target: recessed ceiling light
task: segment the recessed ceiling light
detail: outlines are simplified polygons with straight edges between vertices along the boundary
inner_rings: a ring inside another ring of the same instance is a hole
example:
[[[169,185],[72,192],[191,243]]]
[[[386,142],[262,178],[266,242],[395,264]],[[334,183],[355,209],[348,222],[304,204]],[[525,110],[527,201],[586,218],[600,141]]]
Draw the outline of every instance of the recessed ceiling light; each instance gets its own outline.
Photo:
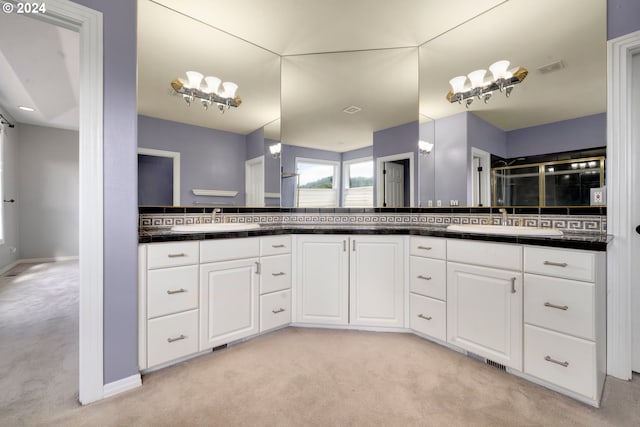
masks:
[[[24,111],[33,112],[35,111],[35,109],[30,107],[24,106],[18,106],[19,109]]]
[[[354,114],[359,112],[363,109],[352,104],[352,106],[347,107],[342,111],[348,114]]]

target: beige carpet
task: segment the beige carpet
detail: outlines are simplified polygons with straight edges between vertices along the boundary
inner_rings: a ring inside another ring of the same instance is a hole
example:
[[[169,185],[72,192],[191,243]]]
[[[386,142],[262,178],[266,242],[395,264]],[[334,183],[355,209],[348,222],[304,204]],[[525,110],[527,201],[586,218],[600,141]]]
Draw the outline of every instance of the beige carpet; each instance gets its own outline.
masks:
[[[28,393],[29,387],[14,382],[11,401],[3,399],[0,408],[0,425],[129,426],[456,426],[564,426],[640,426],[640,379],[628,382],[608,378],[602,409],[595,409],[409,334],[400,334],[294,328],[287,328],[223,350],[144,376],[142,387],[85,407],[70,402],[68,398],[76,393],[75,377],[69,390],[35,387],[37,396]],[[42,366],[39,370],[50,369],[52,378],[59,375],[57,366]],[[47,354],[52,351],[31,343],[29,349]],[[3,393],[6,384],[3,377],[0,384]],[[38,357],[30,352],[24,358]],[[13,359],[19,365],[26,362]],[[4,300],[0,287],[0,301]],[[6,373],[4,360],[2,374]]]

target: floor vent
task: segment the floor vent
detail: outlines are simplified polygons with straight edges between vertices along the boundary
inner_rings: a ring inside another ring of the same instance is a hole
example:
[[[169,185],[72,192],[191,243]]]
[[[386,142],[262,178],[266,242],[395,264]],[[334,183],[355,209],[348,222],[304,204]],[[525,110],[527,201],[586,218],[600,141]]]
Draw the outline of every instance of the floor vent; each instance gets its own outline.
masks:
[[[213,348],[212,351],[213,352],[225,349],[227,348],[227,344],[224,344]]]
[[[488,359],[486,359],[486,364],[493,367],[503,371],[506,371],[506,366]]]

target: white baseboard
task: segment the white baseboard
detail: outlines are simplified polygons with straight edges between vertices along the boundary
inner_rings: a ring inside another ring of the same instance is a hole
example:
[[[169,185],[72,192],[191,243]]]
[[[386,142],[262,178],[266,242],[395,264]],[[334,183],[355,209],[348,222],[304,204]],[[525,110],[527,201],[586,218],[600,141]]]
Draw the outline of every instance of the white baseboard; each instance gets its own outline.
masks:
[[[22,262],[18,260],[19,261],[15,261],[8,265],[0,269],[0,276],[4,274]]]
[[[79,260],[79,256],[58,256],[60,257],[37,258],[21,259],[16,262],[16,264],[27,263],[37,263],[52,262],[75,261]]]
[[[104,385],[103,392],[103,397],[107,398],[118,394],[138,387],[142,385],[141,376],[139,373],[126,378],[109,383]]]

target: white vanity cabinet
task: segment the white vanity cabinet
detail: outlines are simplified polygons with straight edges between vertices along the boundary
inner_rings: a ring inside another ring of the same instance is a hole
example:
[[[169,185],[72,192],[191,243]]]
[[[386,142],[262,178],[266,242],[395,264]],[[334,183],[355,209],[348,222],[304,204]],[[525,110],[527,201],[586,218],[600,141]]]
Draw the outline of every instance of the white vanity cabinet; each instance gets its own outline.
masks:
[[[525,290],[524,301],[524,373],[580,395],[597,404],[601,397],[606,369],[605,306],[605,253],[552,248],[524,247]]]
[[[404,238],[395,236],[350,236],[350,278],[349,285],[350,299],[349,323],[353,325],[367,326],[404,327]]]
[[[292,282],[291,247],[291,237],[287,235],[280,236],[262,237],[260,243],[260,317],[260,332],[262,332],[287,325],[291,322],[291,286]]]
[[[297,322],[302,323],[337,325],[347,325],[349,321],[349,239],[347,235],[296,235],[296,262]]]
[[[523,302],[522,246],[496,243],[449,239],[447,245],[447,341],[454,345],[519,371],[522,370],[522,324]]]
[[[199,349],[204,350],[257,334],[259,330],[259,275],[261,271],[259,259],[260,238],[240,238],[239,239],[209,240],[200,242],[200,309],[199,322],[200,332]]]
[[[198,348],[198,265],[199,253],[198,242],[174,242],[151,245],[143,245],[139,247],[139,260],[140,264],[139,275],[139,358],[138,363],[141,370],[162,364],[196,352]]]
[[[415,331],[442,341],[446,341],[446,239],[420,236],[412,236],[409,241],[410,253],[409,279],[410,289],[410,328]]]

